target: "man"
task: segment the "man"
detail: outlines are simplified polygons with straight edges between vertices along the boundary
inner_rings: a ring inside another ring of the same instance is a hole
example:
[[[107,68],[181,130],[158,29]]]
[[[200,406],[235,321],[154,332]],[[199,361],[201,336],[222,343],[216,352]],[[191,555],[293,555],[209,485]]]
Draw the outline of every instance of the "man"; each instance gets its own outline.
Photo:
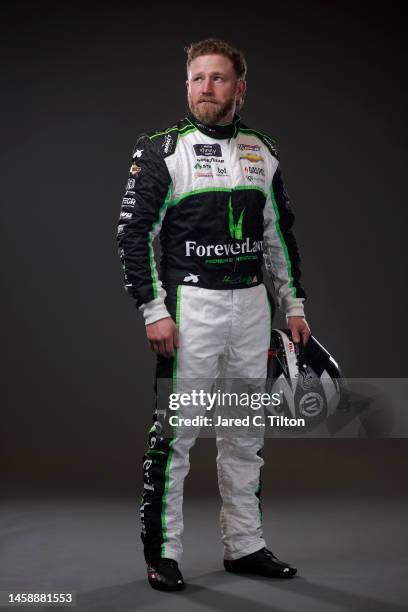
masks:
[[[306,343],[311,332],[303,316],[305,294],[300,284],[299,255],[291,227],[294,220],[283,184],[275,147],[269,136],[242,125],[236,110],[242,106],[246,92],[246,63],[243,54],[219,39],[210,39],[191,45],[187,50],[187,93],[190,115],[167,130],[141,136],[136,144],[119,222],[118,241],[127,290],[144,316],[150,348],[157,353],[157,381],[169,380],[173,391],[180,390],[187,381],[202,381],[202,389],[221,374],[228,379],[265,379],[272,314],[262,276],[263,259],[274,283],[278,304],[285,313],[294,341]],[[198,434],[198,428],[189,431],[168,433],[168,419],[159,399],[144,459],[144,493],[141,511],[143,526],[142,535],[150,585],[154,588],[171,591],[183,588],[184,582],[178,565],[181,555],[183,481],[189,469],[189,451]],[[261,435],[237,439],[217,433],[219,487],[222,499],[221,523],[225,569],[234,572],[246,572],[275,577],[292,577],[297,570],[276,558],[267,548],[263,538],[259,504]],[[160,231],[161,267],[159,276],[155,264],[152,241]],[[196,414],[192,405],[184,409],[184,414]]]

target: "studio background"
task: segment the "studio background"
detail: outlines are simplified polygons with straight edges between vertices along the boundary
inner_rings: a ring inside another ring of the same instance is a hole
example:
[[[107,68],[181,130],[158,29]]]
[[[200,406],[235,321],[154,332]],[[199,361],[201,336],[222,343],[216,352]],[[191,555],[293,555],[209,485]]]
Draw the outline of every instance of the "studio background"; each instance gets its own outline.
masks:
[[[309,297],[305,310],[314,335],[335,355],[348,377],[405,377],[407,336],[405,321],[407,300],[406,203],[407,102],[405,29],[399,3],[379,3],[369,9],[340,2],[248,4],[244,13],[228,2],[211,11],[204,5],[171,8],[90,4],[81,7],[35,3],[4,4],[2,19],[2,55],[6,59],[2,97],[3,289],[1,302],[3,387],[0,455],[2,492],[12,494],[140,495],[142,458],[153,407],[154,356],[148,351],[143,322],[123,288],[122,272],[116,248],[116,224],[134,143],[139,133],[167,127],[186,114],[184,45],[209,36],[221,37],[245,51],[248,63],[248,93],[242,113],[243,122],[271,134],[277,140],[284,176],[296,218],[295,232],[303,259],[303,281]],[[405,440],[268,440],[265,448],[264,495],[341,494],[385,495],[406,494],[405,464],[408,452]],[[192,453],[192,471],[186,487],[190,495],[216,494],[215,440],[200,440]]]

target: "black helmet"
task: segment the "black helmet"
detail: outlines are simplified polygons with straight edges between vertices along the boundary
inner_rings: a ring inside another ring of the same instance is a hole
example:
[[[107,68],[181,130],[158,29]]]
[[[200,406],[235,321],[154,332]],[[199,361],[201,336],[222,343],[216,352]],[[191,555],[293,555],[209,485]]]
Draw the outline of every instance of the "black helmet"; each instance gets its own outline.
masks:
[[[271,393],[281,393],[281,403],[272,410],[274,414],[297,418],[304,418],[307,424],[317,425],[335,412],[337,408],[343,407],[347,396],[344,378],[337,363],[330,354],[312,335],[305,346],[293,342],[290,330],[271,329],[271,345],[268,362],[268,386]]]

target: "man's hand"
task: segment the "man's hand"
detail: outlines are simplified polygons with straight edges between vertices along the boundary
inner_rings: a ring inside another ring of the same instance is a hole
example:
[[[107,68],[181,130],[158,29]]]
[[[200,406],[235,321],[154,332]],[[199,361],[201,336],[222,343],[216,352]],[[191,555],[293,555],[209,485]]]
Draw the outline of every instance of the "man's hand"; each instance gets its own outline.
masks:
[[[174,356],[174,349],[179,347],[178,330],[174,321],[171,317],[166,317],[146,326],[146,332],[150,347],[154,351],[159,355],[169,358]]]
[[[301,339],[304,347],[306,345],[311,334],[311,331],[304,317],[300,316],[291,316],[287,318],[288,326],[291,332],[293,341],[296,343],[299,343]]]

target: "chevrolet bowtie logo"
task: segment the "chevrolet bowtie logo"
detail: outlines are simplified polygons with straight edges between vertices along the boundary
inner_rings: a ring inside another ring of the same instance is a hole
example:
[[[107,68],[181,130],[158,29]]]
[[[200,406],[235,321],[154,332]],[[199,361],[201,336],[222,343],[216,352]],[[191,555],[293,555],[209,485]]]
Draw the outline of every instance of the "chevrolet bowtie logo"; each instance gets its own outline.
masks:
[[[264,159],[262,156],[255,154],[247,153],[249,154],[246,154],[240,155],[239,159],[245,159],[252,162],[264,161]]]

